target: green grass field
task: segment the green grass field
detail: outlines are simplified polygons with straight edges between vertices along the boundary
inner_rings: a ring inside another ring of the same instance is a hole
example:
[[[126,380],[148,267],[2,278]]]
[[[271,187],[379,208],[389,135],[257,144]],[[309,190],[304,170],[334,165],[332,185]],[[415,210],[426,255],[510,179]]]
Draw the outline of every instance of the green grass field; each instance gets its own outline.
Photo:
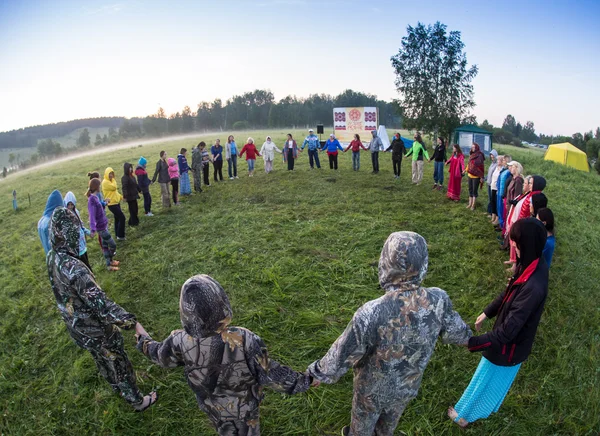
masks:
[[[446,289],[456,308],[470,324],[506,282],[505,253],[499,251],[494,231],[480,208],[474,213],[431,190],[432,165],[425,165],[425,182],[420,186],[410,185],[410,163],[405,160],[400,181],[393,180],[390,154],[380,155],[381,174],[370,175],[370,154],[362,152],[360,173],[352,172],[350,152],[340,158],[340,171],[309,171],[306,151],[297,162],[297,171],[289,173],[277,158],[273,174],[265,175],[260,157],[254,179],[246,177],[245,162],[239,160],[240,179],[216,184],[197,195],[182,199],[182,207],[161,211],[158,185],[152,187],[155,217],[142,216],[139,228],[127,228],[127,241],[120,243],[117,257],[123,264],[118,274],[105,271],[97,242],[88,242],[89,255],[99,283],[111,298],[135,314],[157,340],[180,327],[178,304],[180,286],[193,274],[208,273],[221,283],[229,295],[234,311],[234,324],[250,328],[266,341],[272,357],[301,371],[326,352],[360,305],[381,295],[377,280],[377,262],[384,241],[392,231],[409,230],[421,233],[429,243],[430,269],[425,284]],[[126,346],[144,392],[159,388],[160,402],[142,414],[135,414],[99,375],[89,354],[75,346],[67,334],[51,292],[36,225],[51,189],[75,192],[85,222],[87,171],[113,166],[120,182],[123,161],[136,162],[141,153],[148,158],[151,170],[162,148],[174,156],[182,145],[191,150],[196,141],[185,140],[120,150],[82,158],[0,180],[0,434],[113,434],[136,435],[159,434],[213,434],[184,379],[182,369],[165,370],[153,365],[135,350],[133,335],[125,331]],[[480,357],[461,348],[439,344],[426,372],[419,396],[408,405],[396,434],[421,435],[506,435],[597,434],[600,430],[600,237],[600,180],[596,174],[585,174],[542,160],[540,153],[510,148],[513,157],[523,163],[526,173],[542,174],[549,180],[546,192],[557,220],[557,247],[550,275],[550,292],[532,355],[522,368],[499,413],[462,432],[446,418],[446,408],[457,401],[472,376]],[[334,435],[350,420],[352,377],[349,373],[335,385],[326,385],[291,398],[267,390],[260,424],[265,435]],[[268,132],[280,146],[286,131],[250,132],[260,146]],[[11,191],[17,188],[20,208],[15,214],[11,206]],[[236,135],[240,145],[249,133]]]

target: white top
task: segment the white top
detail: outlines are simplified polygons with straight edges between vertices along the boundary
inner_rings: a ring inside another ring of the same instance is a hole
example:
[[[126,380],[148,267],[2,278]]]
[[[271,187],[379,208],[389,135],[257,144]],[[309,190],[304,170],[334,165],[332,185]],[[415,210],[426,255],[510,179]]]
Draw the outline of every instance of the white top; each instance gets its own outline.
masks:
[[[276,150],[279,154],[283,152],[276,146],[274,142],[270,141],[272,142],[264,142],[260,150],[260,153],[265,161],[273,161],[274,159],[274,153]]]
[[[491,182],[491,189],[495,191],[497,191],[498,190],[497,185],[497,183],[501,170],[504,168],[500,166],[497,166],[492,175]]]

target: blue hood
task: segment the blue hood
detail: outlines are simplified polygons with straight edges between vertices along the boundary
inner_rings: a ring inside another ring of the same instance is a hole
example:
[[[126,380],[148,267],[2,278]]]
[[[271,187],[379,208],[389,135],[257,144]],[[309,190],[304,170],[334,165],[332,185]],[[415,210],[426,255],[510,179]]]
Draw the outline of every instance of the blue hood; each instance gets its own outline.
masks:
[[[61,194],[58,190],[54,190],[49,196],[47,201],[43,215],[44,217],[51,218],[53,211],[58,207],[63,206],[63,199]]]

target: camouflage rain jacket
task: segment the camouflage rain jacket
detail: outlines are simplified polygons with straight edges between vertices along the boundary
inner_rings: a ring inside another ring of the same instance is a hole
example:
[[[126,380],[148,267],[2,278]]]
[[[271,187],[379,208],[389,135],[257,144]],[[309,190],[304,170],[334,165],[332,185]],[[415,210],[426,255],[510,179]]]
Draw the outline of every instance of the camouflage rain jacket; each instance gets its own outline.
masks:
[[[335,383],[352,365],[354,369],[354,396],[362,410],[376,411],[398,403],[405,403],[416,396],[426,367],[432,355],[437,338],[441,337],[443,343],[466,344],[472,334],[469,328],[454,309],[446,292],[438,288],[425,288],[420,285],[426,274],[428,263],[428,250],[424,238],[414,232],[396,232],[389,236],[383,248],[379,263],[379,281],[386,294],[365,304],[359,308],[343,333],[333,344],[325,356],[309,366],[309,373],[316,379],[326,383]]]
[[[228,326],[232,318],[232,311],[228,298],[220,284],[207,275],[197,275],[187,280],[182,287],[180,299],[180,312],[183,330],[176,330],[162,342],[157,342],[146,336],[141,336],[138,341],[138,349],[160,366],[167,367],[185,366],[185,374],[190,387],[196,395],[200,409],[204,411],[220,434],[235,434],[234,427],[242,434],[259,434],[259,406],[263,397],[262,388],[268,386],[282,393],[293,394],[307,391],[311,382],[311,377],[304,373],[297,372],[270,359],[262,339],[247,329]]]
[[[52,216],[51,233],[52,249],[47,256],[47,262],[49,277],[59,310],[69,332],[78,345],[84,348],[100,348],[105,338],[111,337],[118,327],[129,329],[134,327],[136,323],[135,315],[129,313],[108,298],[96,282],[94,276],[84,263],[75,257],[79,255],[80,222],[76,214],[61,206],[55,210]]]

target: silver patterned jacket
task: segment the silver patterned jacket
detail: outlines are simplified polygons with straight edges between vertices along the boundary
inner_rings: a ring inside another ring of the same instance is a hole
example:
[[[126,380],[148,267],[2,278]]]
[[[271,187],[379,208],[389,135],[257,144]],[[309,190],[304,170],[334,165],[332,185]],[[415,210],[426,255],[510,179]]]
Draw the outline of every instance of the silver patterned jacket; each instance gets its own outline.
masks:
[[[373,410],[402,401],[410,400],[417,395],[423,374],[432,355],[438,336],[446,344],[465,345],[472,334],[470,329],[452,307],[452,303],[446,292],[438,288],[425,288],[420,285],[426,274],[428,265],[428,253],[425,238],[413,232],[396,232],[389,236],[383,248],[379,263],[379,282],[386,295],[369,302],[359,308],[343,333],[333,344],[325,356],[309,366],[309,373],[316,379],[326,383],[335,383],[352,365],[354,370],[354,395],[364,409]]]

